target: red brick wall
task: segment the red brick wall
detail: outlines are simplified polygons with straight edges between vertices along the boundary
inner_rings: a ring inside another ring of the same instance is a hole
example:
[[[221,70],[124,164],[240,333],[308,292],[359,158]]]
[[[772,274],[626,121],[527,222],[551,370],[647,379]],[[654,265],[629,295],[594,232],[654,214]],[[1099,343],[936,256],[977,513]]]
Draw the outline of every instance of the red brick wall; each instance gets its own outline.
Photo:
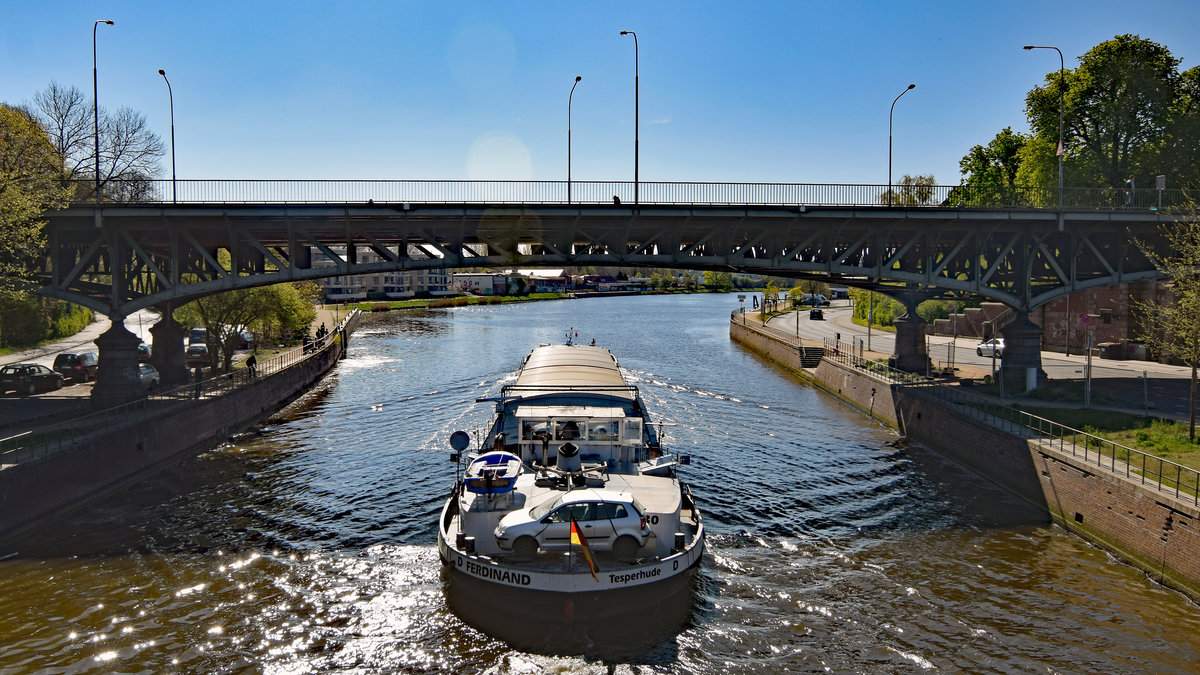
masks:
[[[1035,442],[1030,442],[1030,448],[1038,469],[1038,476],[1052,516],[1064,527],[1117,553],[1151,575],[1154,579],[1181,590],[1194,598],[1200,598],[1200,508],[1085,463],[1079,459],[1041,447]]]

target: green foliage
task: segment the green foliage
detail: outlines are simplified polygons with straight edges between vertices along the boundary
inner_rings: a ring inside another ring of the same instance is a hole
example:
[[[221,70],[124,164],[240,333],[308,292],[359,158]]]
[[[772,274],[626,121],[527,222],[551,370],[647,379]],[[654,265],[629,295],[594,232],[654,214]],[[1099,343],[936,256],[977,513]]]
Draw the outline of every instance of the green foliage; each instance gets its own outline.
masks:
[[[1132,174],[1140,185],[1150,185],[1156,174],[1169,173],[1185,184],[1196,181],[1196,155],[1186,152],[1200,144],[1196,119],[1197,110],[1178,70],[1179,62],[1166,47],[1128,33],[1099,44],[1080,57],[1078,67],[1061,75],[1057,68],[1046,75],[1045,85],[1031,90],[1026,97],[1026,114],[1037,146],[1022,148],[1017,180],[1028,185],[1056,185],[1060,109],[1063,120],[1064,161],[1067,185],[1121,188]],[[1025,167],[1032,160],[1037,165]]]
[[[977,145],[971,148],[960,161],[960,169],[963,176],[963,183],[976,187],[988,186],[1014,187],[1021,158],[1019,152],[1029,140],[1028,135],[1013,132],[1011,127],[1006,127],[985,146]]]
[[[733,281],[732,274],[725,272],[704,271],[703,274],[703,283],[705,286],[718,291],[727,292],[731,290],[733,285]]]
[[[947,319],[950,315],[950,311],[945,302],[941,300],[928,300],[919,304],[917,308],[917,314],[923,318],[927,323],[931,324],[938,319]]]
[[[849,292],[854,305],[854,318],[865,323],[869,313],[873,314],[873,325],[886,326],[892,326],[896,318],[904,314],[905,310],[902,304],[884,295],[867,290],[851,288]]]
[[[1133,307],[1142,320],[1137,329],[1137,338],[1157,352],[1174,357],[1192,367],[1192,378],[1189,409],[1191,436],[1195,439],[1196,413],[1197,370],[1200,366],[1200,276],[1195,268],[1200,256],[1200,208],[1193,205],[1183,218],[1171,224],[1162,226],[1162,235],[1169,244],[1170,256],[1150,256],[1155,267],[1169,279],[1173,302],[1133,301]]]
[[[230,371],[233,354],[238,344],[240,331],[249,330],[266,342],[276,342],[307,334],[316,314],[314,304],[320,288],[310,282],[293,282],[231,291],[195,300],[175,310],[174,318],[186,327],[204,327],[209,334],[211,341],[220,348],[210,351],[210,357],[215,359],[219,355],[223,362],[222,367],[226,372]]]
[[[47,210],[65,207],[69,202],[72,191],[61,184],[62,167],[46,135],[34,120],[22,111],[0,103],[0,294],[32,290],[34,275],[43,267],[45,243],[41,214]]]
[[[42,310],[40,297],[28,294],[11,294],[0,299],[0,346],[22,347],[35,345],[49,337],[49,329]]]
[[[64,301],[54,300],[30,294],[16,293],[0,297],[0,347],[30,347],[45,341],[73,335],[88,325],[93,320],[93,311]]]
[[[881,203],[904,206],[927,205],[932,203],[937,179],[932,174],[914,176],[906,174],[896,184],[895,189],[888,189],[881,198]]]
[[[95,315],[90,309],[66,302],[60,301],[54,303],[51,315],[50,338],[59,338],[74,335],[91,323]]]

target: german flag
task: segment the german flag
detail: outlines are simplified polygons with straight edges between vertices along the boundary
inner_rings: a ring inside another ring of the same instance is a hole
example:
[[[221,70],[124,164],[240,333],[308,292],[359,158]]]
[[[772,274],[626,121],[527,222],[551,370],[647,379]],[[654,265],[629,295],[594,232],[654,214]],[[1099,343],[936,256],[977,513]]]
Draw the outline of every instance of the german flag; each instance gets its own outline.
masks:
[[[596,574],[597,568],[593,555],[585,537],[578,526],[572,516],[571,522],[570,545],[578,545],[594,579],[598,582]]]

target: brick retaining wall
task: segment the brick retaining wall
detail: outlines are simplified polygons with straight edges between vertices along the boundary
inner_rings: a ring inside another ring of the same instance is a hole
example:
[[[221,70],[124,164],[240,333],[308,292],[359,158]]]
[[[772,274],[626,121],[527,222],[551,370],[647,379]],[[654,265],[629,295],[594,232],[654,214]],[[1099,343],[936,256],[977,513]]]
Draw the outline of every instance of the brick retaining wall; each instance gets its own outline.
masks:
[[[157,419],[113,426],[110,430],[90,435],[86,446],[53,456],[43,461],[0,471],[0,537],[7,537],[30,527],[41,517],[75,506],[121,487],[187,453],[201,451],[226,441],[230,436],[253,426],[301,395],[329,371],[343,354],[341,341],[335,341],[327,348],[293,366],[260,378],[254,383],[213,398],[173,406]]]
[[[1153,578],[1200,601],[1200,508],[1040,444],[1038,440],[1024,438],[954,409],[951,405],[923,393],[921,389],[891,384],[865,371],[824,358],[815,371],[801,368],[796,347],[763,331],[731,321],[731,339],[797,374],[807,382],[825,390],[967,468],[1045,510],[1047,518],[1087,540],[1105,548],[1149,574]]]

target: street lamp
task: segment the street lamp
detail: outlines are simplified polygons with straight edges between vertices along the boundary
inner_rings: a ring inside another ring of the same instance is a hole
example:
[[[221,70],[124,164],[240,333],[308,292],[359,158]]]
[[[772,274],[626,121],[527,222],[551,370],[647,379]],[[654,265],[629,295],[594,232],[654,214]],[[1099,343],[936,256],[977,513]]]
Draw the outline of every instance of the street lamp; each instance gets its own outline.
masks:
[[[1060,57],[1060,67],[1059,90],[1060,95],[1059,118],[1059,138],[1057,150],[1058,162],[1059,192],[1059,210],[1063,210],[1064,202],[1063,196],[1064,190],[1064,174],[1063,163],[1065,151],[1063,141],[1063,118],[1064,106],[1063,102],[1064,92],[1064,78],[1065,64],[1061,50],[1053,46],[1024,45],[1023,50],[1044,49],[1054,49]]]
[[[576,85],[581,81],[581,76],[577,76],[571,89],[569,97],[568,112],[568,169],[567,192],[567,203],[570,205],[571,201],[571,105],[573,97],[573,93]]]
[[[159,69],[158,73],[162,75],[167,84],[169,93],[170,105],[171,127],[171,141],[172,163],[172,202],[176,204],[176,181],[174,135],[173,108],[173,93],[168,79],[163,69]]]
[[[638,136],[639,128],[638,120],[639,112],[639,63],[638,42],[636,32],[629,30],[622,30],[619,35],[632,35],[635,43],[635,189],[634,202],[636,206],[639,202],[639,182],[638,171],[639,163],[638,159],[639,147],[639,140]]]
[[[100,154],[98,122],[98,98],[96,44],[96,36],[98,25],[102,23],[110,26],[115,23],[111,20],[95,20],[93,30],[93,72],[94,126],[95,177],[95,202],[96,206],[95,221],[95,226],[99,227],[101,222],[100,207],[100,173],[99,158]]]
[[[892,183],[892,118],[896,102],[907,92],[915,88],[915,83],[910,85],[895,98],[891,106],[889,113],[889,156],[888,179],[888,206],[892,205],[893,190]]]

